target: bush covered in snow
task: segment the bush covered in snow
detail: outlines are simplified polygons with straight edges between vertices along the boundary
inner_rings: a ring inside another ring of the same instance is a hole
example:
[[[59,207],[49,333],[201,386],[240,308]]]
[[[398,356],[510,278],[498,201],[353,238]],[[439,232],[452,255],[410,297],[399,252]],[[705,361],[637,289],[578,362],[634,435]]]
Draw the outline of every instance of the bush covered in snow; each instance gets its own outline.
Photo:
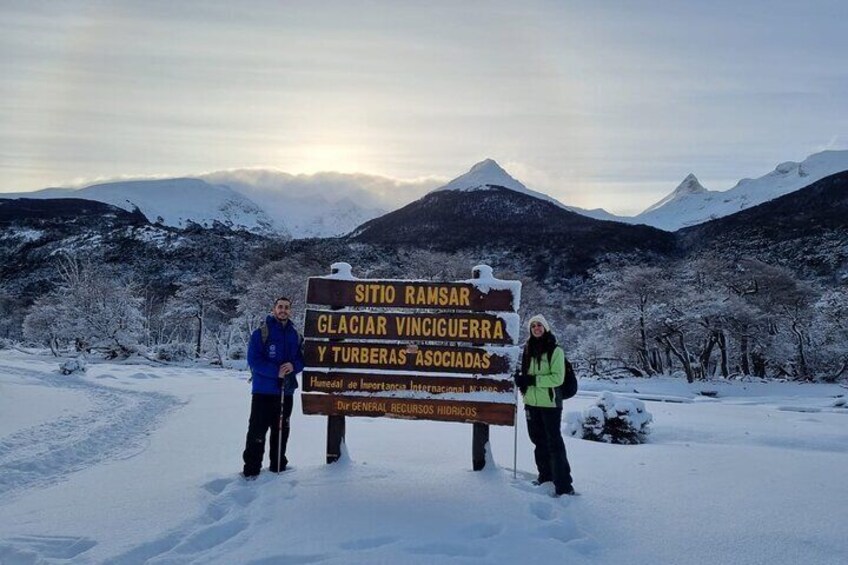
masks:
[[[59,369],[62,375],[67,375],[85,373],[87,364],[83,357],[78,357],[69,359],[60,364]]]
[[[617,397],[609,392],[604,392],[595,405],[582,413],[572,412],[567,414],[566,426],[565,431],[570,436],[595,441],[619,444],[640,444],[645,442],[650,431],[648,427],[652,420],[652,415],[647,411],[643,402],[633,399]]]
[[[193,345],[186,343],[169,343],[155,346],[153,350],[156,359],[161,361],[170,362],[183,362],[191,360],[195,358],[195,349]]]

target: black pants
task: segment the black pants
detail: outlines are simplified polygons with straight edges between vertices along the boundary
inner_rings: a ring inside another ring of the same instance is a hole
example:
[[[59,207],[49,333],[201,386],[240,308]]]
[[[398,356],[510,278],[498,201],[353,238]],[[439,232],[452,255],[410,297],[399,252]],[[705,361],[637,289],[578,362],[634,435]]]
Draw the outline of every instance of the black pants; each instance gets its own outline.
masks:
[[[527,425],[530,438],[535,447],[534,454],[539,476],[539,482],[545,482],[553,480],[557,493],[561,494],[569,491],[572,487],[571,469],[567,457],[565,445],[560,431],[562,408],[542,408],[531,406],[525,406]]]
[[[245,448],[243,455],[244,466],[243,471],[245,476],[253,476],[258,475],[261,469],[265,450],[265,441],[267,432],[270,427],[270,470],[274,472],[284,470],[288,462],[285,456],[290,429],[290,418],[293,408],[293,396],[289,395],[283,397],[282,403],[279,395],[252,394],[251,410]],[[278,453],[280,462],[279,468],[277,467]]]

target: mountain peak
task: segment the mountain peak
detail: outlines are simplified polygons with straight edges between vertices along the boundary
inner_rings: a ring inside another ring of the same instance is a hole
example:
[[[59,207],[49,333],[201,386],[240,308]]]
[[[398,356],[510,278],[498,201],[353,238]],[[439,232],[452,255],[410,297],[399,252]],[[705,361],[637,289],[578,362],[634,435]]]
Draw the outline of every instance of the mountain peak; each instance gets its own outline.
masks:
[[[469,172],[478,173],[487,173],[489,172],[499,174],[508,175],[504,169],[494,160],[490,158],[486,158],[472,166]]]
[[[772,172],[755,179],[741,179],[732,189],[721,191],[710,191],[702,188],[693,175],[689,175],[671,194],[636,217],[637,221],[670,231],[720,218],[775,199],[808,186],[821,179],[843,171],[848,171],[848,150],[830,150],[811,155],[801,162],[788,161],[778,164]]]
[[[528,189],[520,182],[507,173],[497,162],[492,159],[488,158],[477,163],[466,173],[454,179],[449,183],[437,190],[458,190],[462,191],[481,190],[485,190],[494,186],[500,186],[517,191],[526,193]]]
[[[658,209],[672,202],[680,200],[692,195],[705,194],[711,192],[701,185],[697,178],[693,173],[689,173],[679,185],[672,192],[640,214],[643,215]]]
[[[698,194],[708,192],[706,188],[701,185],[697,178],[693,173],[689,173],[673,192],[674,195],[693,194]]]

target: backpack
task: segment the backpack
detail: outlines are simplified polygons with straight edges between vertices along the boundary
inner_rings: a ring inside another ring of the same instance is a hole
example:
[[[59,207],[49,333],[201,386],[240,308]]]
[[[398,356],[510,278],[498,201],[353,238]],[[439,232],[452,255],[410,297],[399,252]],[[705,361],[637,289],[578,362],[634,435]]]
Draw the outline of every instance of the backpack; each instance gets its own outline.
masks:
[[[263,346],[267,344],[267,342],[269,335],[269,329],[266,321],[263,320],[259,327],[261,339]],[[252,383],[253,377],[251,370],[251,375],[247,380],[248,384]]]
[[[558,401],[569,399],[576,395],[578,388],[578,384],[575,371],[572,365],[568,359],[564,358],[565,373],[563,383],[554,389],[555,394]],[[553,352],[552,351],[548,353],[548,361],[550,365]]]

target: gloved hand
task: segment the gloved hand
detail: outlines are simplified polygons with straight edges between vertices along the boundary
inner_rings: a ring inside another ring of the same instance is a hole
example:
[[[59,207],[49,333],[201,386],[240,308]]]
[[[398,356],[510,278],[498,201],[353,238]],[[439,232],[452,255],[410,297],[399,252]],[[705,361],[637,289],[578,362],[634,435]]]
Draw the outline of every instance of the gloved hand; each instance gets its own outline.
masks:
[[[519,371],[514,376],[515,383],[523,395],[526,394],[527,388],[530,386],[535,386],[536,380],[535,375],[529,375]]]
[[[516,371],[513,376],[515,384],[519,389],[526,388],[526,376],[520,371]]]

